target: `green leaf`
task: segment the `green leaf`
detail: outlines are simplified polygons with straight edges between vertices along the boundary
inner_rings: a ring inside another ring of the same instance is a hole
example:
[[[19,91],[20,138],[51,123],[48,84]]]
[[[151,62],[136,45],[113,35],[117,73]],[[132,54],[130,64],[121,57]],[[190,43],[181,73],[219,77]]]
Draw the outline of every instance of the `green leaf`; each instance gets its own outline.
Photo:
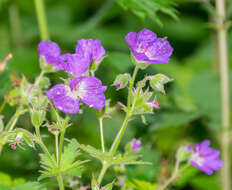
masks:
[[[81,174],[81,168],[83,163],[87,162],[87,160],[83,161],[76,160],[76,159],[80,154],[79,149],[78,151],[79,145],[75,139],[72,139],[68,145],[64,147],[64,152],[62,153],[61,160],[61,166],[60,171],[58,168],[54,167],[51,161],[47,155],[43,154],[41,156],[41,166],[43,169],[44,170],[40,171],[42,174],[39,178],[39,180],[49,177],[52,177],[57,175],[61,173],[63,174],[67,174],[72,176],[76,175],[80,176]],[[55,159],[54,155],[53,158],[53,162],[56,162]]]
[[[113,186],[113,185],[115,181],[114,181],[110,183],[101,188],[101,190],[112,190]]]
[[[46,190],[46,188],[41,186],[38,182],[28,182],[28,183],[17,185],[11,188],[11,190]]]
[[[137,154],[132,153],[130,154],[126,154],[122,156],[121,154],[116,155],[118,156],[113,157],[113,158],[109,163],[112,165],[124,164],[125,165],[136,165],[151,164],[150,162],[135,161],[140,157],[141,157],[141,155],[137,155]]]
[[[149,183],[151,182],[135,179],[132,181],[130,181],[125,184],[126,187],[128,188],[132,188],[136,190],[156,190],[157,188],[157,184]]]
[[[1,181],[0,179],[0,185],[5,185],[10,186],[12,184],[12,180],[10,176],[4,173],[0,172],[0,177]]]
[[[59,173],[58,169],[54,167],[52,162],[49,157],[45,154],[40,154],[40,158],[41,168],[44,169],[40,171],[41,174],[39,178],[38,179],[38,180],[42,180],[42,179],[55,176]],[[52,156],[53,162],[55,162],[55,157],[54,155]]]
[[[178,19],[177,14],[177,12],[173,5],[175,5],[172,0],[117,0],[118,4],[123,8],[126,10],[130,10],[131,11],[137,16],[141,19],[143,20],[147,17],[148,17],[160,25],[162,25],[162,24],[158,16],[157,15],[158,12],[161,12],[168,15],[177,20]]]

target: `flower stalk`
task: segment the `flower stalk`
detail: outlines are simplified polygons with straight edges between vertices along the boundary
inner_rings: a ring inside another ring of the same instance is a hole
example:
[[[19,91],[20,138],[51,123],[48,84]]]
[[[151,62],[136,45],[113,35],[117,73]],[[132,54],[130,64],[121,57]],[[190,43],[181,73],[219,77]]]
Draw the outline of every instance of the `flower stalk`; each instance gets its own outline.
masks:
[[[36,10],[37,18],[39,26],[40,33],[41,39],[41,40],[45,41],[43,40],[48,40],[49,38],[47,23],[45,12],[45,10],[44,1],[42,0],[34,0]]]
[[[230,111],[229,88],[229,79],[228,58],[227,35],[226,18],[225,1],[223,0],[216,0],[216,10],[217,16],[218,16],[216,20],[217,27],[217,39],[219,63],[219,68],[221,88],[221,125],[222,129],[221,138],[222,158],[224,166],[223,166],[221,171],[222,181],[222,189],[225,190],[230,190],[230,181],[231,177],[230,170],[230,138],[229,134],[230,124]]]

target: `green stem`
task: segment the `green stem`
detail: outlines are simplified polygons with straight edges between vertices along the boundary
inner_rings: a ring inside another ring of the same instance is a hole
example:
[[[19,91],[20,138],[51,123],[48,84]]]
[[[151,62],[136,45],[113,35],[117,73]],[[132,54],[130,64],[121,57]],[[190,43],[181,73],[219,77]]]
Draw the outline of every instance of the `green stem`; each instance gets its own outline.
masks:
[[[62,175],[58,175],[57,178],[57,180],[59,184],[59,190],[64,190],[64,187]]]
[[[132,89],[134,85],[134,83],[137,73],[139,69],[137,66],[136,66],[133,73],[132,79],[130,80],[130,84],[129,89],[127,103],[127,113],[122,126],[115,139],[111,147],[110,152],[111,152],[113,156],[117,150],[118,147],[120,143],[127,126],[129,120],[132,114],[131,113],[131,109],[130,111],[131,105],[131,101]]]
[[[103,118],[101,117],[97,120],[99,120],[100,132],[101,140],[102,152],[104,153],[105,152],[104,139],[103,126]]]
[[[124,121],[120,130],[115,138],[110,150],[110,152],[113,156],[115,154],[120,143],[127,126],[129,120],[132,114],[131,112],[134,110],[131,110],[132,89],[134,85],[134,83],[137,73],[139,69],[137,66],[136,66],[133,73],[132,79],[130,79],[129,92],[128,91],[127,108],[127,112]],[[105,163],[104,162],[98,178],[98,184],[100,185],[104,176],[104,175],[108,168],[108,165]]]
[[[48,31],[47,22],[45,14],[45,10],[44,1],[42,0],[34,0],[36,10],[37,18],[39,26],[40,32],[41,40],[48,40],[49,38]]]
[[[188,162],[186,165],[179,170],[175,171],[174,172],[172,175],[167,181],[159,190],[164,190],[178,178],[180,174],[182,174],[184,170],[188,168],[190,165]]]
[[[53,159],[50,153],[47,148],[44,144],[40,135],[40,131],[39,127],[35,127],[36,133],[37,138],[35,139],[36,141],[40,146],[45,154],[48,156],[54,167],[56,167],[56,164]]]
[[[132,79],[130,81],[129,91],[128,94],[127,106],[128,112],[130,110],[131,102],[132,89],[133,87],[136,76],[139,69],[140,68],[136,66],[133,73]]]
[[[230,169],[230,138],[229,134],[230,126],[230,102],[229,98],[230,96],[229,83],[229,79],[228,56],[227,33],[227,29],[225,25],[226,18],[225,1],[223,0],[216,0],[216,10],[218,18],[216,19],[217,29],[218,48],[219,64],[220,73],[221,91],[221,123],[222,131],[221,135],[222,145],[222,154],[223,166],[221,171],[222,183],[222,189],[225,190],[230,190],[230,182],[231,178]]]
[[[21,105],[16,111],[12,118],[10,120],[7,124],[5,128],[5,131],[9,132],[12,131],[15,126],[16,122],[17,123],[19,117],[21,117],[19,116],[25,112],[23,111]]]
[[[55,134],[55,143],[56,155],[57,163],[58,165],[59,151],[59,145],[58,138],[58,134]]]
[[[105,163],[104,162],[100,173],[97,181],[99,186],[101,185],[101,183],[106,171],[107,171],[108,167],[109,166]]]
[[[60,141],[59,147],[58,162],[58,167],[60,170],[61,166],[61,159],[63,147],[64,137],[65,133],[65,129],[63,129],[61,130]]]
[[[36,86],[38,86],[40,82],[41,79],[45,73],[45,72],[46,71],[42,70],[39,76],[36,80],[34,84]]]
[[[22,46],[22,41],[23,37],[21,29],[21,25],[19,12],[18,7],[13,4],[15,3],[12,3],[9,7],[9,18],[11,31],[13,43],[15,47],[19,47],[18,48]]]

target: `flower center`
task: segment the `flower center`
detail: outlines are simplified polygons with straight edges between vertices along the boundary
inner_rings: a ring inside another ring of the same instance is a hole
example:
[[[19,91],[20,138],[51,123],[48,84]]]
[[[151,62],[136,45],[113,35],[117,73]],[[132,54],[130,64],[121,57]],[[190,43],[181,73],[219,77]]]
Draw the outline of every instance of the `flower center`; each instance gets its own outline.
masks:
[[[201,153],[196,152],[198,153],[193,153],[191,157],[191,160],[195,162],[200,166],[202,166],[204,161],[204,158],[199,154]]]

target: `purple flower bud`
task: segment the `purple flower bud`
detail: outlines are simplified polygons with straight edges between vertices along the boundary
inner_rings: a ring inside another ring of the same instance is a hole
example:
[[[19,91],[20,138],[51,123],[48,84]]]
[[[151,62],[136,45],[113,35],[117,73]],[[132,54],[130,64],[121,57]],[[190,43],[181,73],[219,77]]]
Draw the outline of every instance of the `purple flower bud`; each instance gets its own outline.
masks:
[[[105,55],[105,50],[101,44],[100,40],[86,39],[82,39],[77,41],[76,53],[82,55],[87,58],[90,58],[91,62],[92,62],[93,59],[96,64],[97,64],[101,62]]]
[[[122,84],[118,83],[114,85],[117,87],[115,88],[120,88],[122,86],[120,85]]]
[[[143,62],[152,64],[153,63],[167,63],[169,62],[169,58],[173,52],[173,48],[171,47],[169,43],[166,39],[158,38],[157,38],[156,34],[151,31],[147,29],[142,29],[138,34],[135,32],[129,32],[126,36],[125,38],[127,42],[130,47],[131,51],[137,62]]]
[[[78,77],[73,79],[69,79],[70,83],[69,86],[62,84],[60,84],[56,85],[46,92],[48,97],[52,100],[57,109],[61,110],[62,112],[74,114],[78,112],[79,110],[79,99],[90,107],[100,110],[105,106],[105,100],[104,91],[105,91],[107,87],[102,85],[101,81],[95,77],[91,76],[87,76],[83,77]]]
[[[209,175],[212,175],[215,169],[215,171],[216,171],[220,169],[222,167],[223,163],[219,158],[220,154],[220,151],[218,150],[213,149],[209,147],[210,143],[210,141],[208,140],[206,140],[199,144],[195,144],[192,150],[192,154],[190,159],[191,163],[192,166],[196,167],[202,171]],[[188,146],[187,148],[188,150],[192,147]]]
[[[142,143],[141,142],[139,139],[133,139],[131,145],[131,151],[134,151],[140,148],[141,148]]]

